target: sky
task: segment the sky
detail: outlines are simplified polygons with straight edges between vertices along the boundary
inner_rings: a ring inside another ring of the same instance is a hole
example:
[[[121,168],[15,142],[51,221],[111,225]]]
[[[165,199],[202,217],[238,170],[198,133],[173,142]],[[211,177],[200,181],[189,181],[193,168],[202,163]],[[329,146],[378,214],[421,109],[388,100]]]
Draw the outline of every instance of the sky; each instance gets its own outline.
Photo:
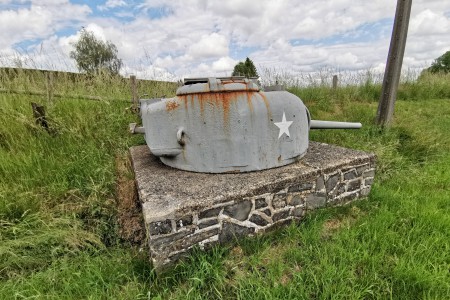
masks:
[[[173,80],[189,77],[230,76],[234,65],[248,57],[253,61],[260,75],[269,74],[308,74],[330,70],[342,72],[384,72],[397,1],[391,0],[213,0],[101,0],[90,1],[68,0],[0,0],[0,66],[11,66],[68,71],[76,71],[76,63],[68,57],[83,27],[91,31],[100,39],[114,43],[124,64],[121,74],[127,76],[134,74],[139,78]],[[419,70],[429,66],[435,59],[450,49],[450,0],[414,0],[410,20],[408,37],[403,65],[406,70]]]

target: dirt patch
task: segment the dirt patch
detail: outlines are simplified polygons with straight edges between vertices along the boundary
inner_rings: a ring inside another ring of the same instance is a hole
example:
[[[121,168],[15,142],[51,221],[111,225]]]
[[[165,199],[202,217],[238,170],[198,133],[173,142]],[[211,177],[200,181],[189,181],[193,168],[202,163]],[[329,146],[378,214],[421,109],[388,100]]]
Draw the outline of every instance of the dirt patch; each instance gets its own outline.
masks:
[[[294,278],[295,273],[297,273],[301,272],[301,267],[296,264],[295,264],[292,269],[286,269],[283,273],[280,279],[279,283],[283,286],[287,286]]]
[[[137,190],[132,170],[130,157],[127,155],[118,155],[115,160],[116,170],[116,186],[118,219],[119,229],[119,234],[122,239],[134,245],[144,245],[145,241],[145,230],[141,206],[139,202]]]
[[[343,221],[338,219],[330,219],[332,220],[327,220],[323,225],[322,229],[321,236],[323,239],[329,239],[333,234],[335,232],[340,229],[343,225]]]
[[[230,257],[234,259],[235,260],[242,260],[244,256],[244,252],[242,248],[238,246],[237,246],[233,248],[232,248],[230,252]]]
[[[338,230],[343,224],[343,220],[331,219],[326,221],[323,226],[323,230],[327,232]]]
[[[321,236],[324,240],[331,238],[332,235],[344,227],[349,227],[353,225],[361,216],[365,215],[365,212],[361,211],[357,206],[353,206],[347,215],[341,216],[335,219],[331,219],[324,222],[322,229]]]

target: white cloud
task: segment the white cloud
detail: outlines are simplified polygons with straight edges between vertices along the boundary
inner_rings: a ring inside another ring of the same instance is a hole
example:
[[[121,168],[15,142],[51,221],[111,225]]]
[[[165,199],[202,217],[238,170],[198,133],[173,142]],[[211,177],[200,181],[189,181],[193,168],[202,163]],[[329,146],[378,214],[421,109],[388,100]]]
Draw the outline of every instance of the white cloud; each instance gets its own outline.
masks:
[[[445,16],[443,12],[435,12],[427,9],[414,16],[410,23],[409,33],[415,36],[423,36],[443,34],[448,35],[450,34],[450,19]]]
[[[103,41],[107,41],[107,39],[105,35],[105,31],[103,27],[95,23],[90,23],[85,27],[86,31],[91,32],[95,35],[95,37],[102,40]],[[79,34],[78,32],[77,37]]]
[[[87,5],[76,5],[72,4],[67,0],[48,0],[44,1],[32,1],[30,5],[19,5],[17,9],[8,8],[0,11],[0,28],[3,28],[0,32],[0,49],[11,47],[15,44],[23,41],[30,40],[48,38],[62,28],[75,25],[86,18],[91,11]]]
[[[222,57],[212,63],[212,70],[219,72],[226,72],[230,74],[231,74],[232,70],[233,72],[234,66],[239,62],[235,60],[227,56],[228,57]]]
[[[121,0],[109,0],[103,5],[98,5],[97,8],[101,11],[105,11],[110,9],[113,8],[125,6],[128,4],[125,1]]]
[[[187,52],[190,55],[194,58],[204,58],[219,57],[223,56],[228,55],[229,47],[227,38],[225,36],[215,33],[207,35],[203,35],[198,42],[194,42],[189,48]]]
[[[358,65],[358,57],[354,54],[350,52],[346,52],[346,53],[336,55],[335,57],[335,61],[337,66],[351,66]]]
[[[179,78],[165,69],[152,66],[143,66],[131,68],[126,66],[121,70],[122,76],[129,77],[130,75],[134,75],[138,78],[147,79],[159,80],[172,81],[177,81]],[[149,96],[155,96],[154,94]]]
[[[12,50],[15,44],[26,40],[43,39],[45,48],[53,48],[67,55],[71,49],[70,43],[77,39],[77,35],[62,35],[57,32],[64,28],[80,29],[82,25],[104,40],[110,40],[118,47],[119,55],[124,61],[129,73],[140,70],[138,74],[165,74],[162,76],[223,76],[230,73],[236,63],[249,55],[257,67],[284,68],[293,72],[310,72],[326,67],[348,70],[383,70],[389,46],[392,22],[395,11],[395,1],[389,0],[368,1],[360,0],[319,0],[315,1],[297,0],[274,1],[270,0],[251,1],[247,0],[148,0],[132,7],[122,0],[108,0],[102,5],[103,15],[95,15],[87,5],[77,5],[64,0],[22,1],[0,0],[8,6],[0,12],[0,52],[5,53]],[[409,32],[403,66],[417,68],[424,67],[450,48],[450,2],[443,0],[418,0],[413,3]],[[108,8],[121,7],[122,14],[128,14],[127,22],[110,14]],[[156,17],[151,13],[159,9],[164,13]],[[40,45],[35,45],[32,49],[39,50]]]
[[[232,71],[234,66],[239,62],[227,56],[226,57],[222,57],[214,61],[207,63],[203,62],[196,66],[190,69],[184,70],[177,75],[184,78],[187,77],[212,77],[216,76],[218,77],[231,76]]]
[[[0,12],[0,27],[4,29],[0,31],[0,47],[6,47],[25,39],[33,39],[45,36],[52,22],[52,18],[51,13],[39,7],[35,7],[28,9],[21,9],[16,11],[12,10],[5,10]]]
[[[155,61],[154,65],[158,67],[167,69],[170,68],[174,67],[176,64],[176,63],[171,55],[167,55],[167,56],[160,58],[162,57],[158,57]]]
[[[364,23],[375,21],[385,17],[389,17],[389,13],[396,6],[391,0],[384,0],[369,2],[361,0],[350,0],[330,1],[326,0],[308,1],[296,1],[292,0],[280,1],[262,0],[256,5],[249,1],[240,1],[242,6],[246,5],[246,14],[230,14],[233,10],[233,2],[227,1],[209,1],[209,7],[216,15],[217,23],[222,30],[230,32],[239,43],[248,46],[262,45],[266,46],[281,37],[287,40],[302,38],[307,39],[317,39],[344,32]]]

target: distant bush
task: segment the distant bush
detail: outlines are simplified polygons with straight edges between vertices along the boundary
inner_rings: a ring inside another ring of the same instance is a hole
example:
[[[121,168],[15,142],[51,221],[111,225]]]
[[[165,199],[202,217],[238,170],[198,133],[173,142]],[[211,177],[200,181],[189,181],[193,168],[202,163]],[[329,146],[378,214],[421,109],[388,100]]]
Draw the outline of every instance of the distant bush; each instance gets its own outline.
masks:
[[[433,62],[431,66],[428,70],[432,73],[449,73],[450,71],[450,51],[448,51],[439,57]]]
[[[73,44],[75,49],[70,52],[70,57],[75,59],[79,70],[90,74],[102,72],[108,72],[117,76],[122,66],[122,60],[118,56],[118,51],[116,46],[111,41],[104,42],[96,38],[93,32],[88,31],[82,28],[79,40]]]
[[[244,76],[247,78],[258,77],[258,74],[256,68],[253,63],[252,60],[247,57],[245,61],[246,62],[239,62],[234,68],[233,73],[232,71],[232,76]]]

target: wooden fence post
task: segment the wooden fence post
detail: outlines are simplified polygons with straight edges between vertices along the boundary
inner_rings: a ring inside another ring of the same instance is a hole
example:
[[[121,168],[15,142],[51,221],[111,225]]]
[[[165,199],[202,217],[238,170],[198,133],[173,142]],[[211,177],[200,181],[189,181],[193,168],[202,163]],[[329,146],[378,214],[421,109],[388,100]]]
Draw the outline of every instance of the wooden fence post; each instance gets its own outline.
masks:
[[[53,75],[51,72],[47,72],[46,75],[46,79],[47,97],[48,103],[51,103],[53,99]]]
[[[137,112],[138,106],[138,97],[137,86],[136,77],[135,75],[131,75],[130,78],[130,84],[132,96],[132,110],[133,112]]]
[[[39,125],[49,132],[49,127],[45,114],[45,107],[37,103],[31,102],[32,109],[33,113],[33,116],[35,119],[36,124]]]
[[[336,90],[337,89],[338,81],[338,77],[337,75],[333,75],[332,84],[333,90]]]

